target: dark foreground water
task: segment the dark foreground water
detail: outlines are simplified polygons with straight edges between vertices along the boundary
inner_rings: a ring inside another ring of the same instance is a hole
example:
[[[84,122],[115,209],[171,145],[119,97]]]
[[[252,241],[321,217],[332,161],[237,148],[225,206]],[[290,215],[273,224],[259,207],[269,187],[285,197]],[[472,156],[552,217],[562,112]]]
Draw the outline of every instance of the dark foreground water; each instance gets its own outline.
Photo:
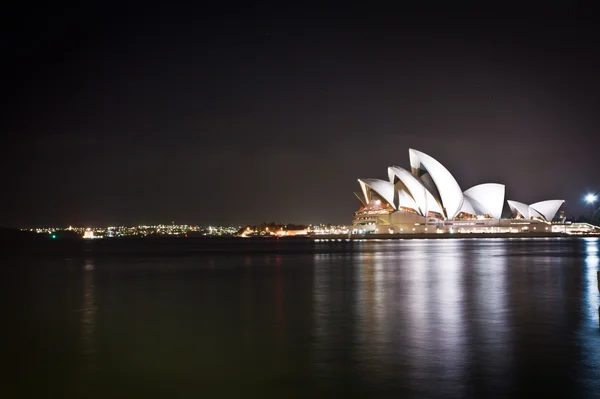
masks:
[[[599,267],[598,239],[463,239],[459,240],[408,240],[396,241],[261,243],[249,248],[249,241],[214,244],[218,251],[210,251],[212,245],[189,239],[181,243],[151,242],[141,246],[133,242],[88,243],[83,251],[3,255],[0,276],[2,323],[3,368],[0,398],[78,398],[329,398],[438,397],[459,398],[516,397],[600,397],[600,336],[598,322],[599,293],[596,274]]]

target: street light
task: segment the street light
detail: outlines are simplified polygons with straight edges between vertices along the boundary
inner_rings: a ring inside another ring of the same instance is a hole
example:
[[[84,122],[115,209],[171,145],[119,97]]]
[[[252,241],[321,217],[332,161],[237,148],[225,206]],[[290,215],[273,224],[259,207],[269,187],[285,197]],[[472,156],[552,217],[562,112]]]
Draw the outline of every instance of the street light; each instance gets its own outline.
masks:
[[[593,204],[597,200],[597,196],[594,194],[590,193],[585,196],[585,201],[589,204]]]
[[[591,221],[593,213],[593,208],[594,204],[597,200],[597,196],[595,194],[589,193],[585,196],[584,200],[590,205],[590,221]]]

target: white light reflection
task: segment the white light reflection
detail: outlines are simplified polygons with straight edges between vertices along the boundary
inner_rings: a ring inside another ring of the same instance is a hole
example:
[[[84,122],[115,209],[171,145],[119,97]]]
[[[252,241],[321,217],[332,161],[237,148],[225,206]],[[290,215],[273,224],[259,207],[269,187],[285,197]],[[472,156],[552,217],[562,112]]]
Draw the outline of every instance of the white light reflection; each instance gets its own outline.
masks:
[[[507,267],[507,242],[503,240],[496,240],[492,241],[481,241],[477,243],[481,250],[475,254],[476,258],[471,262],[473,269],[469,274],[474,276],[473,287],[467,292],[474,292],[476,298],[468,298],[467,303],[474,308],[468,312],[473,325],[469,329],[474,341],[484,344],[476,346],[482,349],[481,357],[486,359],[478,365],[484,369],[486,375],[494,379],[494,385],[500,388],[506,381],[506,376],[509,371],[509,367],[512,347],[511,338],[511,329],[508,316],[509,310]]]
[[[391,373],[390,369],[393,352],[390,347],[390,324],[395,307],[402,305],[394,303],[394,299],[387,296],[386,287],[386,275],[389,284],[395,284],[392,274],[394,265],[388,261],[397,256],[395,253],[389,254],[383,250],[387,244],[391,244],[394,242],[376,243],[373,251],[357,254],[354,259],[354,272],[357,285],[355,306],[356,322],[356,331],[358,339],[357,356],[363,370],[369,374],[369,378],[383,378]],[[376,384],[382,382],[378,380]]]
[[[586,390],[591,390],[587,393],[591,396],[597,393],[594,387],[597,387],[597,382],[600,381],[600,341],[598,329],[600,328],[600,309],[598,273],[600,260],[599,257],[599,247],[600,243],[597,237],[584,238],[585,242],[585,262],[584,266],[585,280],[583,299],[583,320],[582,327],[579,332],[580,344],[582,348],[582,368],[583,380],[581,386]]]
[[[599,295],[599,288],[598,273],[600,261],[599,254],[599,238],[595,237],[584,238],[586,244],[585,249],[586,251],[585,264],[587,280],[586,285],[587,301],[589,305],[586,312],[587,320],[595,324],[595,327],[599,327],[598,320],[598,307],[600,306]]]
[[[436,386],[431,386],[432,392],[446,391],[457,397],[465,397],[463,390],[467,363],[468,346],[463,305],[464,289],[461,284],[464,272],[463,251],[464,240],[413,241],[407,248],[406,262],[409,267],[405,268],[403,278],[409,280],[405,286],[408,291],[405,304],[408,308],[408,335],[405,345],[408,355],[407,359],[410,364],[411,381],[436,380]]]
[[[443,362],[442,374],[449,389],[453,386],[456,391],[458,385],[464,385],[462,380],[466,367],[466,355],[468,351],[466,339],[466,323],[463,306],[464,302],[464,289],[461,284],[464,273],[463,251],[462,246],[465,241],[445,240],[434,246],[442,248],[439,254],[429,262],[434,261],[432,271],[435,275],[439,285],[438,289],[430,293],[437,296],[435,303],[438,311],[437,315],[441,324],[438,332],[442,339],[438,340],[441,344],[437,354]]]

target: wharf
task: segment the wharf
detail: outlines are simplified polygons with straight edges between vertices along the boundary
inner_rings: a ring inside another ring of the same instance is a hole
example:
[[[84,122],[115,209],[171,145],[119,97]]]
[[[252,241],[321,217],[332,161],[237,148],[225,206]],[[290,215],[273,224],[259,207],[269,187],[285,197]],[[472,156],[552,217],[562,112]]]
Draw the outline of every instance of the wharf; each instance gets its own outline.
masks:
[[[312,235],[308,237],[313,240],[361,239],[370,240],[409,239],[463,239],[470,238],[474,239],[491,238],[510,238],[517,239],[540,238],[566,238],[589,237],[599,237],[599,234],[568,234],[560,232],[542,232],[538,233],[530,232],[525,233],[423,233],[375,234],[341,234],[319,235]]]

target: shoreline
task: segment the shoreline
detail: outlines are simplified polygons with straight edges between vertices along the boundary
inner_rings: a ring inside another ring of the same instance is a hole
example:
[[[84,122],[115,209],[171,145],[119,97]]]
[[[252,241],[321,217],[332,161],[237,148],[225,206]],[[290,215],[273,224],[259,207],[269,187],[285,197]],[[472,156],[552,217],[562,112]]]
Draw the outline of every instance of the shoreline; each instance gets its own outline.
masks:
[[[600,234],[577,234],[555,233],[548,233],[544,232],[542,233],[451,233],[445,233],[441,234],[437,233],[417,233],[413,234],[409,233],[393,234],[347,234],[308,236],[312,241],[319,240],[357,239],[366,240],[390,240],[413,239],[462,239],[469,238],[473,239],[488,238],[516,238],[520,239],[533,238],[570,238],[593,237],[600,237]],[[293,238],[295,237],[281,237],[285,239]]]

